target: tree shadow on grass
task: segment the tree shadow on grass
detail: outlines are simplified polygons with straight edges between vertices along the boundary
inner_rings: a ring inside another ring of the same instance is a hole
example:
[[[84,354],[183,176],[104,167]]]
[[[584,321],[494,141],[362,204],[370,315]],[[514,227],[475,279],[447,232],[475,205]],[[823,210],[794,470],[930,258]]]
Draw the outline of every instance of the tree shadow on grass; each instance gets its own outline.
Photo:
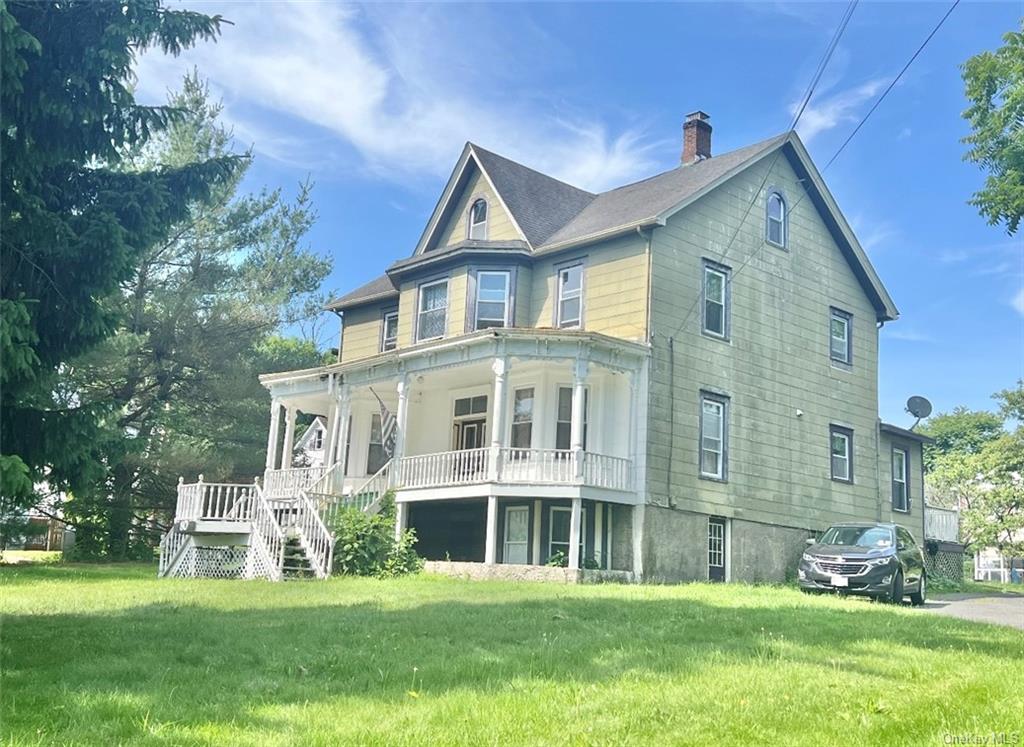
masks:
[[[60,581],[91,584],[119,580],[148,580],[157,578],[158,567],[157,563],[126,562],[122,563],[49,562],[41,563],[0,564],[0,588],[32,584],[36,584],[42,581]]]
[[[277,729],[256,712],[257,704],[298,705],[349,698],[386,704],[407,701],[410,691],[438,696],[454,691],[497,692],[516,680],[606,684],[623,675],[684,677],[723,663],[770,663],[779,656],[828,669],[831,657],[855,658],[864,647],[887,641],[920,655],[938,649],[968,650],[1024,665],[1024,649],[1010,634],[938,617],[914,617],[881,607],[845,608],[806,605],[720,606],[702,600],[518,595],[505,602],[439,600],[396,610],[367,600],[351,605],[341,593],[337,604],[267,607],[227,610],[187,604],[152,604],[104,614],[10,615],[4,618],[2,707],[8,737],[32,739],[42,727],[50,734],[90,741],[80,730],[91,727],[109,741],[146,737],[145,723],[168,722],[195,727],[216,723]]]

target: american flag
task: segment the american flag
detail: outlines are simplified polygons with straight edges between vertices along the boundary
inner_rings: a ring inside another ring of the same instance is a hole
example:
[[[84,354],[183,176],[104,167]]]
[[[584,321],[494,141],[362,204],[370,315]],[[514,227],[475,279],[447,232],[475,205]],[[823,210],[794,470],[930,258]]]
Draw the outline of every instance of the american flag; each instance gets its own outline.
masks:
[[[375,396],[379,404],[380,410],[382,447],[389,458],[393,457],[397,433],[397,420],[374,390],[370,388],[371,393]]]

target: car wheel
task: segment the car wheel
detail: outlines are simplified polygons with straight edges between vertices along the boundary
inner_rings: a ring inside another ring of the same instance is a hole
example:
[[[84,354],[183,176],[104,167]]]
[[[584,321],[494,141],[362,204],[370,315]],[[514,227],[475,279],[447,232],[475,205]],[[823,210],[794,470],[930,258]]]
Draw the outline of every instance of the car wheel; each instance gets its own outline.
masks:
[[[898,604],[902,603],[904,592],[904,579],[902,570],[898,570],[893,579],[887,601],[893,604]]]
[[[910,594],[911,603],[915,606],[920,606],[924,604],[926,600],[927,585],[925,572],[922,572],[919,581],[918,591]]]

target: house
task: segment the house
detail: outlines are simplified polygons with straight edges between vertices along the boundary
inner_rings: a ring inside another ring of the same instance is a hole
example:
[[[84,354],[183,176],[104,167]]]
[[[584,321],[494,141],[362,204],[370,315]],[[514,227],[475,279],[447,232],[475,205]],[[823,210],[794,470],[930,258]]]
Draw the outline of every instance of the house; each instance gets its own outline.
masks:
[[[317,415],[295,444],[293,451],[293,461],[299,462],[304,466],[317,468],[325,465],[325,450],[327,431],[327,422],[324,416]]]
[[[163,573],[223,567],[217,552],[248,573],[275,577],[288,536],[302,547],[318,576],[329,574],[331,537],[323,518],[340,504],[375,511],[385,490],[395,491],[396,529],[415,528],[419,552],[436,568],[474,575],[586,578],[590,575],[652,580],[781,580],[794,568],[806,538],[838,520],[893,520],[924,536],[921,436],[878,419],[878,329],[899,316],[895,306],[796,133],[790,132],[720,155],[712,155],[710,118],[699,111],[686,118],[678,168],[595,195],[470,143],[465,146],[413,251],[378,277],[327,305],[343,318],[338,363],[261,377],[272,397],[265,478],[261,486],[180,485],[177,527],[165,539]],[[295,419],[299,411],[325,418],[324,464],[296,469],[292,462]],[[397,427],[389,453],[390,417]]]

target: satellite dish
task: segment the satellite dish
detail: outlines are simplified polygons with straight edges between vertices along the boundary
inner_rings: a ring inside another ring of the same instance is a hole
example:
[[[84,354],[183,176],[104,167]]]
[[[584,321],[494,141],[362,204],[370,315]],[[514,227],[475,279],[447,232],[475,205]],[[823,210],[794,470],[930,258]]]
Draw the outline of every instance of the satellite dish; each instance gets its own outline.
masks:
[[[929,400],[921,396],[911,396],[906,403],[906,410],[917,419],[910,429],[912,432],[922,419],[928,417],[932,411],[932,406]]]
[[[908,400],[906,406],[907,411],[919,419],[927,418],[932,413],[932,406],[928,399],[921,396],[911,396]]]

